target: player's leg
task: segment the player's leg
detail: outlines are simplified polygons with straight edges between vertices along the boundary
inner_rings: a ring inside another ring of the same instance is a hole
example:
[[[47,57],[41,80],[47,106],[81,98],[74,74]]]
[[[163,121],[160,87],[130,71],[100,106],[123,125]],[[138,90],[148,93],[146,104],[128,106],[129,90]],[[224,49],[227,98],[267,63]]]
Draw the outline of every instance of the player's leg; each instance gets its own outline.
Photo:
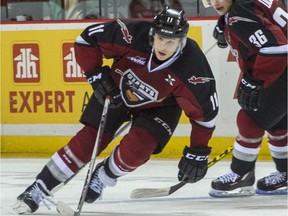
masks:
[[[287,71],[285,70],[284,74],[276,81],[272,85],[265,89],[263,91],[260,102],[260,108],[256,111],[251,111],[245,110],[245,111],[257,125],[266,131],[270,130],[276,127],[282,120],[287,114]]]
[[[98,199],[106,186],[113,186],[116,184],[117,178],[127,174],[133,171],[148,161],[153,153],[160,153],[165,146],[172,135],[178,123],[181,113],[181,109],[177,106],[172,107],[160,108],[156,108],[148,110],[144,110],[133,114],[133,122],[129,133],[125,135],[118,145],[115,148],[109,157],[105,159],[102,163],[98,164],[97,167],[93,173],[87,196],[85,201],[91,203]]]
[[[285,72],[279,79],[266,89],[264,89],[262,95],[260,103],[261,107],[256,111],[241,110],[237,117],[237,123],[239,134],[235,142],[232,161],[231,165],[232,173],[229,173],[218,178],[212,182],[212,189],[210,193],[211,196],[245,196],[254,194],[254,188],[252,188],[255,180],[254,171],[254,167],[258,153],[259,153],[261,141],[265,130],[273,130],[286,115],[287,118],[287,73]]]
[[[276,166],[276,172],[274,172],[269,175],[262,178],[257,181],[257,188],[256,192],[260,194],[265,194],[269,195],[274,194],[287,194],[287,116],[285,116],[282,121],[278,124],[272,129],[268,131],[268,144],[270,151],[271,155]]]
[[[260,127],[268,131],[269,148],[274,162],[275,162],[277,171],[261,179],[257,183],[258,188],[257,192],[262,193],[287,193],[287,70],[285,70],[282,76],[274,83],[269,87],[263,91],[263,95],[261,101],[261,105],[260,109],[256,112],[247,112],[250,116]],[[279,186],[279,189],[274,188]]]
[[[231,167],[231,172],[223,175],[212,181],[210,195],[214,197],[246,196],[255,194],[255,189],[254,191],[253,185],[255,181],[255,171],[254,173],[256,159],[258,154],[260,150],[261,141],[264,134],[264,130],[258,127],[246,113],[241,109],[237,117],[237,123],[239,134],[236,139],[234,143],[234,147],[232,160]]]
[[[68,143],[56,152],[53,155],[36,177],[36,180],[21,194],[17,198],[17,202],[14,206],[14,210],[19,214],[35,212],[39,207],[40,202],[48,198],[56,188],[58,188],[73,178],[84,165],[90,161],[94,146],[98,130],[98,126],[103,108],[103,106],[96,102],[95,97],[90,98],[88,105],[83,114],[81,120],[82,123],[86,124]],[[116,130],[120,127],[124,120],[124,117],[127,117],[127,111],[125,107],[121,107],[116,110],[112,111],[108,114],[105,130],[98,150],[99,155],[107,146],[111,141]]]

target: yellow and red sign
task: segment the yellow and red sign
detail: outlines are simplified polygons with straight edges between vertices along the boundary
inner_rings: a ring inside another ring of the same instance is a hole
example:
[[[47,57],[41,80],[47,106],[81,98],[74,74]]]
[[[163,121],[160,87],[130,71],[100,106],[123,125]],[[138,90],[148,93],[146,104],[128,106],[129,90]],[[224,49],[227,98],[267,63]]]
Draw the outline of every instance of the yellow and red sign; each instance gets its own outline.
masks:
[[[2,53],[1,66],[1,84],[2,118],[1,123],[4,133],[1,138],[2,144],[1,152],[20,151],[25,151],[23,144],[30,148],[36,148],[36,151],[42,151],[40,146],[45,146],[47,142],[43,143],[43,136],[49,136],[50,141],[53,140],[51,152],[58,146],[62,146],[66,144],[62,140],[64,135],[68,138],[72,136],[72,132],[63,135],[61,125],[74,125],[79,124],[79,119],[87,103],[92,92],[91,86],[87,83],[82,70],[76,62],[73,45],[76,38],[88,24],[75,24],[75,28],[62,23],[62,24],[29,25],[29,24],[12,25],[1,32]],[[201,47],[202,44],[202,36],[201,27],[197,26],[190,29],[189,36],[196,40]],[[34,140],[39,145],[32,147],[28,142]],[[184,115],[181,119],[181,123],[189,123]],[[111,65],[112,61],[105,59],[104,64]],[[21,130],[17,130],[20,126],[24,126],[29,129]],[[59,130],[55,131],[56,125]],[[62,139],[58,138],[61,133]],[[188,137],[191,132],[187,132]]]
[[[83,72],[76,62],[73,45],[75,38],[81,33],[82,29],[78,30],[54,30],[49,28],[48,30],[2,31],[2,82],[1,84],[4,91],[2,92],[3,114],[2,124],[39,124],[77,123],[83,109],[89,97],[87,97],[92,91],[90,86],[86,82]],[[194,38],[201,46],[201,27],[192,27],[189,36]],[[105,64],[112,64],[107,59]]]

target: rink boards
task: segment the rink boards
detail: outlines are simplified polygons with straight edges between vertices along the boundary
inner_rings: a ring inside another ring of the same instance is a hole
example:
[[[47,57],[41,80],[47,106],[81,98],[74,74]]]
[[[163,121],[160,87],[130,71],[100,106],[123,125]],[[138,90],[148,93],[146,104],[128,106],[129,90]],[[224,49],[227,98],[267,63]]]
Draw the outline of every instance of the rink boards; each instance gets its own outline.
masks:
[[[75,39],[87,25],[93,24],[77,20],[77,23],[69,22],[25,23],[18,23],[2,24],[1,29],[1,132],[1,156],[49,156],[62,146],[66,144],[69,140],[81,127],[78,121],[81,114],[87,103],[92,92],[91,87],[87,84],[80,68],[76,63],[73,46]],[[195,40],[205,53],[213,71],[217,84],[220,111],[217,120],[217,126],[210,144],[213,148],[212,155],[218,154],[233,144],[237,131],[235,120],[239,106],[234,99],[235,86],[238,80],[239,70],[237,65],[228,49],[220,49],[216,46],[212,34],[217,19],[203,20],[197,19],[189,21],[190,27],[189,36]],[[163,152],[155,157],[170,158],[179,157],[182,153],[183,147],[189,143],[189,139],[191,127],[187,118],[182,114],[179,126]],[[266,138],[260,153],[260,157],[270,159]],[[115,145],[120,142],[118,137],[113,143],[102,155],[108,154]],[[111,64],[111,60],[105,60],[104,64]]]

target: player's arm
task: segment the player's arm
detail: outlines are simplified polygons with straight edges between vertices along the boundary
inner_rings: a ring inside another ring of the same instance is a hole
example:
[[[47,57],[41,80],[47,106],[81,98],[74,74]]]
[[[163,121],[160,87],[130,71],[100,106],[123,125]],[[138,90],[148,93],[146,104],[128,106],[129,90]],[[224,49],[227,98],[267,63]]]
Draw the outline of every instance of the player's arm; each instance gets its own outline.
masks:
[[[228,24],[231,25],[231,29],[247,47],[253,47],[259,51],[255,58],[253,69],[252,71],[243,71],[250,74],[252,78],[252,82],[260,84],[262,82],[265,89],[281,76],[287,66],[287,52],[288,48],[287,41],[287,24],[288,14],[280,4],[278,1],[269,1],[271,5],[264,4],[264,1],[255,0],[256,4],[255,9],[247,6],[247,10],[240,11],[243,13],[243,18],[234,23]],[[242,56],[247,55],[244,46]],[[247,81],[249,82],[249,77],[247,77]],[[262,18],[265,14],[265,19]]]
[[[184,111],[186,115],[190,120],[192,128],[190,136],[190,144],[185,147],[183,151],[183,154],[178,165],[179,171],[178,176],[178,180],[190,183],[196,182],[202,179],[206,174],[208,167],[208,157],[211,152],[211,149],[208,145],[210,139],[211,139],[215,126],[215,118],[218,112],[218,100],[215,87],[215,81],[209,67],[204,63],[207,61],[202,61],[204,65],[199,68],[206,69],[207,73],[202,73],[203,76],[190,79],[190,82],[187,83],[186,88],[182,88],[182,97],[177,97],[177,101]]]
[[[121,30],[125,24],[120,21],[116,21],[92,25],[86,28],[77,38],[74,45],[75,50],[75,54],[77,62],[83,70],[89,84],[90,83],[94,91],[94,95],[101,104],[104,104],[105,97],[109,96],[111,100],[111,108],[116,107],[121,104],[122,100],[121,99],[120,91],[118,87],[111,76],[111,72],[110,67],[106,66],[102,67],[103,61],[103,57],[109,58],[118,57],[124,54],[128,49],[122,41],[124,37],[120,38]]]
[[[192,125],[191,140],[193,139],[193,146],[186,146],[183,151],[183,155],[180,160],[178,166],[179,169],[178,176],[179,181],[183,181],[189,183],[193,183],[198,181],[202,179],[206,175],[208,167],[208,157],[211,152],[211,147],[208,146],[208,143],[212,136],[214,129],[215,129],[214,120],[209,122],[191,121]]]
[[[89,71],[102,66],[103,62],[103,58],[113,58],[121,56],[128,52],[130,44],[125,41],[131,39],[126,25],[121,21],[119,20],[110,22],[95,24],[87,27],[76,39],[74,44],[75,54],[77,62],[84,72]],[[126,28],[127,33],[122,29]]]
[[[266,2],[255,0],[256,4],[250,9],[251,5],[245,5],[246,10],[242,10],[240,15],[234,19],[238,20],[233,23],[229,23],[232,16],[228,21],[228,25],[231,25],[231,31],[239,37],[244,46],[239,47],[240,54],[244,60],[249,57],[249,59],[254,58],[253,69],[245,70],[242,78],[241,78],[237,93],[238,102],[241,107],[248,110],[257,111],[261,105],[260,102],[263,88],[267,88],[268,87],[281,76],[287,67],[287,51],[288,49],[286,31],[288,14],[277,1],[272,1]]]

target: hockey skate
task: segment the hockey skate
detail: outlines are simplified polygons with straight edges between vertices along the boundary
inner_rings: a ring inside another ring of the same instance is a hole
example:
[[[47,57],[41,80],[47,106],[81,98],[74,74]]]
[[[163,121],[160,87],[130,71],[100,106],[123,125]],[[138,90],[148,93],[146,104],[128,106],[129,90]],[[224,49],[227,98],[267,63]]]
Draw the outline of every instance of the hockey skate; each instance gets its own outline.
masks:
[[[89,185],[87,193],[85,198],[85,202],[89,203],[93,203],[94,202],[99,198],[101,198],[103,191],[106,186],[112,187],[116,185],[117,181],[117,179],[114,179],[108,176],[107,175],[104,169],[104,161],[97,165],[92,175]]]
[[[54,204],[54,203],[49,197],[53,196],[51,192],[46,188],[46,186],[43,181],[38,179],[31,185],[21,194],[17,197],[17,201],[15,205],[13,207],[14,211],[18,213],[19,214],[32,213],[36,211],[39,207],[40,202],[42,201],[46,205],[48,209],[50,209],[48,205],[45,201],[46,200]]]
[[[243,176],[239,176],[239,175],[233,172],[223,175],[212,181],[211,185],[212,189],[209,193],[210,196],[215,197],[236,197],[247,196],[251,196],[255,194],[255,190],[253,186],[253,185],[255,181],[255,173],[254,168],[253,170],[249,172]]]
[[[287,187],[287,172],[274,172],[269,175],[262,178],[257,181],[257,187],[256,192],[257,194],[268,195],[286,195],[288,194]]]

